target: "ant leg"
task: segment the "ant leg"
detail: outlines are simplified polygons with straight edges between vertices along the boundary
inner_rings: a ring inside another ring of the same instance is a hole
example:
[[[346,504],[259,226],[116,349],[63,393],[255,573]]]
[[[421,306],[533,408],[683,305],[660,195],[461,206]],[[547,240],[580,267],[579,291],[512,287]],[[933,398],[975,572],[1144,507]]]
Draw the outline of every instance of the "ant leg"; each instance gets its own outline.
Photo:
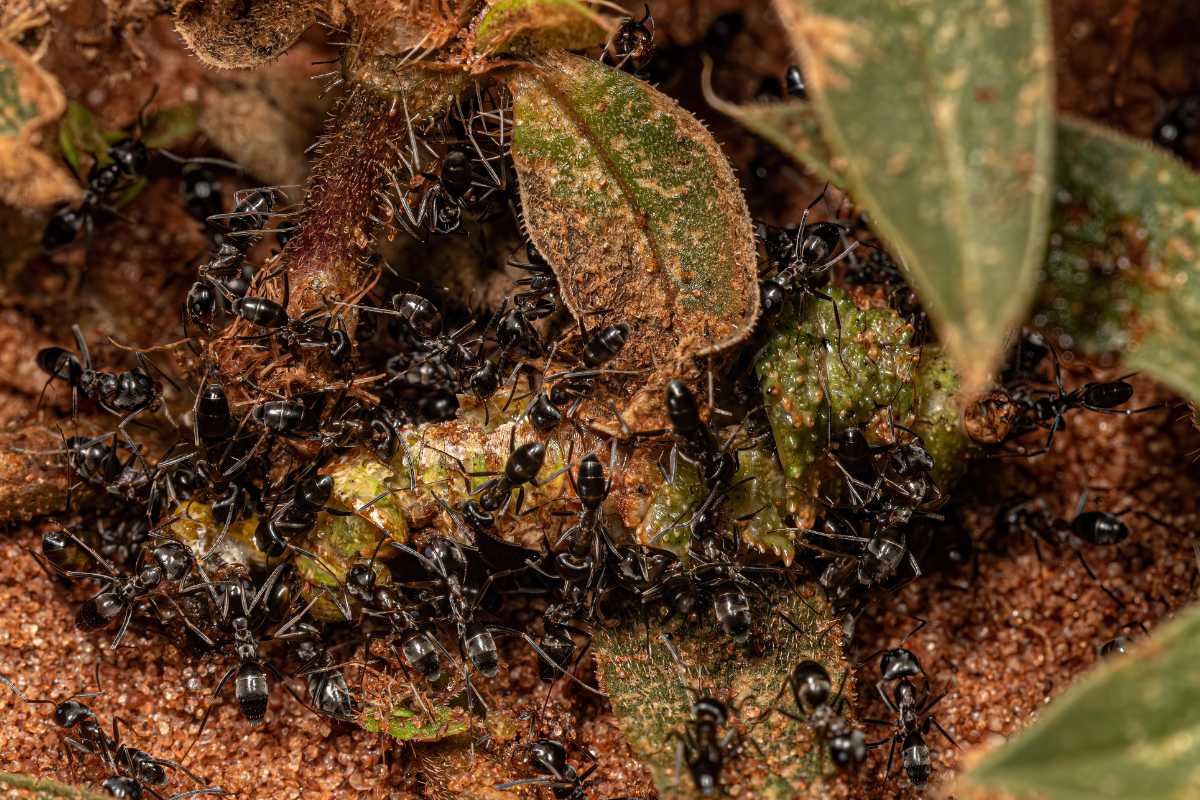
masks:
[[[1077,559],[1090,578],[1096,582],[1100,587],[1117,605],[1119,609],[1125,609],[1125,603],[1110,589],[1100,580],[1084,557],[1081,550],[1075,549]]]
[[[937,718],[930,716],[927,721],[933,725],[946,740],[948,742],[957,749],[961,749],[955,740],[944,729],[936,719]]]
[[[228,796],[230,793],[219,787],[207,787],[209,788],[195,789],[173,794],[165,800],[186,800],[187,798],[204,795],[224,796]]]
[[[123,619],[113,640],[110,645],[110,650],[115,650],[119,647],[120,643],[127,631],[132,619],[134,611],[134,606],[131,602],[126,609]]]
[[[898,740],[896,736],[892,736],[892,743],[889,754],[885,775],[885,779],[891,775],[894,753]]]
[[[212,699],[206,709],[197,732],[192,741],[184,752],[180,760],[181,762],[186,761],[188,755],[202,734],[204,729],[211,714],[216,705],[215,699],[220,693],[231,677],[235,674],[237,668],[236,665],[230,667],[217,685],[212,695]]]
[[[899,713],[895,705],[887,695],[884,686],[885,680],[881,679],[875,684],[879,694],[889,711],[895,713]]]

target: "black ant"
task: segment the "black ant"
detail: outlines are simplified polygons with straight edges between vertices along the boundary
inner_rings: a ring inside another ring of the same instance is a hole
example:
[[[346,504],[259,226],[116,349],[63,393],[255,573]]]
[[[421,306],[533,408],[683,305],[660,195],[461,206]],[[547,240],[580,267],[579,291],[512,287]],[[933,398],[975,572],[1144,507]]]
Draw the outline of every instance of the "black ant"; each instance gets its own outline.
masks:
[[[725,704],[710,696],[702,695],[691,688],[683,678],[686,668],[680,655],[674,646],[669,634],[661,633],[658,638],[666,648],[674,661],[684,686],[693,697],[690,720],[685,724],[683,732],[672,731],[672,737],[677,739],[675,779],[678,785],[681,764],[686,763],[694,785],[701,796],[710,797],[721,793],[721,774],[727,761],[731,760],[741,753],[744,745],[743,737],[738,729],[729,724],[729,714]]]
[[[464,514],[474,518],[501,512],[512,502],[512,493],[514,489],[518,491],[515,507],[516,513],[520,512],[524,496],[524,484],[529,483],[537,484],[537,475],[545,462],[546,446],[539,442],[530,442],[511,449],[502,474],[490,479],[472,492],[479,500],[467,500],[463,507]]]
[[[68,757],[73,753],[99,756],[104,763],[119,774],[107,778],[102,785],[112,796],[122,798],[140,798],[143,788],[156,797],[162,798],[154,788],[165,785],[168,779],[166,768],[179,770],[198,783],[205,782],[177,761],[155,757],[121,742],[116,718],[113,722],[113,732],[111,737],[105,733],[95,712],[81,701],[102,695],[102,690],[76,694],[64,701],[58,702],[48,699],[30,699],[7,677],[0,673],[0,680],[11,689],[26,703],[52,705],[54,724],[64,731],[72,731],[76,736],[64,735]],[[170,800],[202,795],[226,794],[222,789],[211,788],[187,791],[172,795]],[[99,684],[99,663],[96,664],[96,677]]]
[[[497,790],[504,791],[523,786],[545,787],[551,789],[555,800],[587,800],[587,790],[596,780],[588,780],[597,767],[591,752],[584,751],[594,762],[581,773],[567,762],[566,750],[560,742],[546,738],[540,738],[527,744],[525,748],[530,764],[535,771],[541,774],[537,777],[521,779],[496,785]]]
[[[64,573],[71,578],[86,578],[100,582],[105,588],[80,606],[76,616],[76,627],[87,632],[107,628],[116,618],[122,618],[110,647],[114,650],[118,647],[130,624],[139,601],[162,594],[167,585],[180,583],[193,568],[195,560],[190,550],[180,542],[168,539],[146,552],[149,556],[131,577],[122,577],[114,565],[80,539],[64,529],[63,531],[76,547],[87,553],[95,563],[107,570],[109,575],[79,570],[69,570]]]
[[[787,683],[782,686],[768,709],[754,724],[776,712],[809,726],[825,744],[832,763],[840,770],[855,770],[866,760],[867,746],[862,731],[853,728],[842,713],[845,700],[842,696],[847,673],[844,673],[837,692],[833,694],[833,684],[827,669],[817,661],[806,659],[797,663],[790,673]],[[793,713],[776,705],[783,692],[790,689],[798,713]],[[796,630],[802,630],[790,618],[781,613],[781,617]]]
[[[1112,414],[1129,416],[1162,408],[1162,403],[1135,409],[1120,409],[1116,408],[1133,398],[1134,388],[1125,380],[1137,373],[1129,373],[1114,380],[1100,383],[1088,382],[1068,393],[1063,387],[1060,362],[1052,345],[1049,346],[1054,357],[1054,378],[1056,391],[1031,399],[1022,401],[1027,419],[1040,427],[1049,427],[1049,433],[1041,452],[1047,452],[1051,449],[1056,431],[1065,426],[1065,414],[1075,409],[1083,409],[1097,413]]]
[[[630,17],[623,20],[612,40],[610,49],[617,61],[616,67],[620,68],[627,62],[632,62],[635,71],[640,71],[648,63],[654,52],[654,40],[655,22],[647,4],[644,16],[639,20]]]
[[[809,224],[808,219],[813,208],[825,197],[823,192],[804,210],[799,227],[788,229],[777,229],[760,223],[755,234],[763,243],[769,265],[777,271],[774,276],[760,281],[760,301],[764,317],[768,318],[778,313],[789,293],[797,291],[801,294],[833,302],[832,297],[822,290],[828,282],[830,269],[851,255],[860,243],[856,241],[845,243],[843,236],[844,229],[839,223],[823,222]],[[841,252],[833,255],[844,244]],[[837,321],[840,331],[840,317]]]
[[[557,374],[545,375],[544,382],[551,384],[549,389],[538,392],[525,411],[524,416],[537,431],[546,432],[553,429],[563,418],[564,412],[559,409],[569,406],[565,415],[571,417],[591,389],[594,378],[606,372],[599,368],[616,356],[623,348],[630,334],[630,327],[623,323],[616,323],[585,336],[583,351],[580,357],[584,369]]]
[[[302,706],[304,701],[297,696],[274,664],[260,653],[260,646],[268,638],[288,638],[284,635],[260,637],[257,633],[269,616],[285,613],[294,595],[285,571],[291,565],[285,562],[278,565],[259,588],[242,574],[190,587],[186,592],[211,592],[216,606],[211,622],[223,636],[214,642],[207,634],[199,633],[200,638],[207,647],[231,647],[236,660],[218,682],[211,696],[216,699],[232,678],[236,699],[242,715],[251,724],[261,723],[268,709],[270,690],[268,670]],[[306,615],[311,605],[319,598],[315,598],[291,619],[281,625],[278,630],[287,631]],[[200,736],[215,705],[210,703],[203,716],[193,744]]]
[[[47,250],[53,250],[71,244],[85,227],[90,235],[94,222],[96,210],[110,210],[104,204],[123,181],[135,179],[143,173],[149,158],[149,151],[139,136],[144,123],[144,113],[158,90],[154,91],[139,111],[135,135],[124,137],[107,147],[107,158],[110,163],[102,164],[98,159],[90,170],[83,199],[75,209],[68,205],[58,208],[48,221],[42,236],[43,247]]]
[[[77,411],[77,395],[96,401],[103,410],[123,418],[118,425],[123,434],[127,424],[143,411],[155,411],[161,403],[162,387],[140,368],[113,373],[95,369],[85,338],[78,325],[72,325],[72,331],[78,349],[77,354],[60,347],[44,348],[37,353],[36,360],[38,367],[50,376],[47,385],[56,379],[62,380],[71,386],[73,414]],[[137,353],[138,359],[147,366],[152,366],[142,353]]]
[[[66,700],[59,702],[48,699],[31,699],[9,678],[0,673],[0,680],[17,694],[25,703],[33,705],[53,705],[53,722],[64,732],[64,740],[68,748],[67,753],[69,758],[73,752],[91,755],[107,755],[111,749],[111,741],[104,732],[97,716],[82,700],[100,696],[103,692],[99,690],[92,692],[76,694]],[[74,732],[75,736],[65,735],[67,731]]]
[[[883,651],[880,657],[880,679],[875,686],[887,708],[897,716],[894,723],[878,720],[863,720],[868,723],[896,728],[890,737],[867,745],[870,749],[891,741],[886,775],[890,775],[896,747],[901,744],[903,769],[912,785],[919,789],[927,784],[932,772],[930,752],[924,738],[932,724],[952,747],[958,745],[930,712],[945,697],[945,693],[932,698],[929,679],[915,654],[902,647]],[[918,627],[905,638],[918,632],[926,623],[922,620]],[[890,698],[885,687],[888,683],[892,685],[892,694]],[[911,680],[918,677],[922,679],[920,688]]]
[[[1099,546],[1116,546],[1129,536],[1128,526],[1119,518],[1127,514],[1141,516],[1160,526],[1173,530],[1168,524],[1148,512],[1129,508],[1119,512],[1085,511],[1088,493],[1085,487],[1078,499],[1073,517],[1069,520],[1057,517],[1051,513],[1044,500],[1040,498],[1019,502],[1002,511],[997,518],[997,527],[1004,532],[1023,532],[1032,537],[1038,559],[1042,558],[1040,545],[1043,541],[1053,546],[1066,545],[1072,549],[1084,570],[1119,607],[1124,607],[1124,602],[1101,581],[1084,557],[1081,548],[1083,543]]]

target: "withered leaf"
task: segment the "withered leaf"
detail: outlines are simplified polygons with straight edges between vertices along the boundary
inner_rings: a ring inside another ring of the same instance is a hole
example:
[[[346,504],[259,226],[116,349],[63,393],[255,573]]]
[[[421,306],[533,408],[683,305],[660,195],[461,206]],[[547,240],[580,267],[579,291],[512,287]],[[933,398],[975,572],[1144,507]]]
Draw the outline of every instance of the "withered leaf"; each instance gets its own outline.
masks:
[[[564,302],[575,316],[593,326],[600,314],[609,323],[624,322],[632,329],[626,346],[610,364],[612,369],[642,371],[614,399],[628,424],[636,429],[663,427],[663,390],[670,377],[696,375],[692,358],[724,350],[748,336],[759,311],[752,224],[738,183],[720,148],[703,125],[666,96],[633,77],[586,58],[555,51],[506,76],[514,98],[513,154],[529,236],[557,273]],[[616,432],[614,416],[598,406],[580,415],[596,427]]]
[[[25,51],[15,44],[0,40],[0,200],[15,207],[42,208],[66,201],[78,199],[82,192],[78,183],[65,168],[37,146],[44,128],[63,114],[66,104],[62,89],[55,78],[40,67]]]
[[[182,38],[203,62],[215,67],[229,69],[254,67],[277,57],[293,44],[316,19],[316,4],[311,0],[185,0],[177,7],[175,25]]]
[[[603,44],[614,26],[610,20],[598,14],[577,0],[498,0],[484,15],[476,30],[475,51],[482,55],[509,54],[532,54],[558,48],[567,49],[582,49]]]

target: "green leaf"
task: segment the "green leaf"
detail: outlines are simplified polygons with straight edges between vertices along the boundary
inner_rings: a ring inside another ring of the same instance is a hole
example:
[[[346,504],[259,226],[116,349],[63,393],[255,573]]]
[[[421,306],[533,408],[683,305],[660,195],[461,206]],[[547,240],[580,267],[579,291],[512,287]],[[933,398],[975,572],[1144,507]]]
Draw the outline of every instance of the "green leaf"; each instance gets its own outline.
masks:
[[[1070,335],[1070,344],[1086,351],[1122,351],[1125,365],[1146,371],[1192,399],[1200,398],[1200,229],[1200,176],[1170,155],[1146,143],[1090,123],[1066,118],[1059,122],[1057,187],[1053,234],[1035,324]]]
[[[1008,329],[1023,320],[1034,295],[1048,228],[1053,144],[1053,62],[1046,10],[1039,0],[882,3],[872,0],[775,0],[791,40],[800,55],[812,102],[828,144],[841,164],[849,193],[870,212],[872,223],[906,267],[968,387],[979,387],[1000,355]]]
[[[142,139],[148,148],[168,148],[192,134],[197,128],[197,111],[193,105],[182,105],[159,109],[147,121]]]
[[[398,741],[409,742],[435,742],[466,732],[468,728],[468,716],[465,709],[434,705],[432,711],[435,718],[431,720],[423,714],[398,705],[391,708],[372,707],[365,710],[362,719],[362,727],[369,732],[377,733],[382,730]]]
[[[730,444],[738,453],[738,469],[731,481],[728,503],[729,520],[742,519],[738,524],[742,541],[749,547],[790,564],[794,557],[793,534],[784,528],[781,514],[786,504],[785,479],[775,455],[758,446],[736,441]],[[674,481],[660,483],[648,504],[637,529],[638,540],[642,543],[670,550],[686,560],[690,520],[706,496],[697,467],[681,458],[677,464]]]
[[[780,693],[794,664],[809,657],[823,663],[836,684],[848,673],[835,632],[820,636],[831,623],[825,602],[811,587],[773,592],[774,608],[787,614],[807,635],[800,635],[759,601],[760,614],[749,642],[738,646],[724,636],[707,608],[695,624],[674,620],[664,628],[652,624],[650,631],[628,619],[595,630],[593,641],[601,687],[607,692],[623,735],[651,770],[663,800],[699,797],[685,767],[676,781],[674,732],[682,733],[684,723],[691,718],[692,688],[731,706],[738,725],[750,726],[774,705],[787,709],[794,701]],[[729,796],[770,799],[826,797],[824,779],[833,773],[823,746],[816,742],[809,727],[775,712],[747,732],[757,745],[745,742],[743,751],[725,765],[721,778]],[[687,687],[670,653],[658,637],[664,630],[670,634],[687,670]],[[850,697],[852,688],[848,677],[844,695]]]
[[[76,172],[82,176],[84,170],[83,163],[84,156],[90,156],[101,164],[110,163],[107,154],[108,142],[91,111],[79,103],[71,101],[60,123],[59,130],[59,144],[64,156]]]
[[[834,166],[834,157],[823,137],[819,120],[811,103],[803,100],[788,100],[780,102],[766,102],[741,105],[730,103],[717,96],[711,86],[712,61],[706,59],[702,76],[702,87],[707,102],[715,109],[732,118],[788,155],[802,167],[839,186],[845,185],[845,180]]]
[[[613,369],[647,371],[631,379],[617,403],[630,427],[643,430],[666,426],[662,397],[667,380],[682,374],[692,378],[690,358],[723,350],[746,338],[758,314],[756,256],[750,217],[735,175],[709,131],[671,99],[633,77],[588,59],[556,51],[508,74],[507,81],[514,96],[513,154],[529,236],[556,271],[565,303],[577,318],[588,319],[602,311],[631,326],[626,346],[610,364]],[[618,429],[614,416],[599,402],[583,412],[584,419],[607,430]]]
[[[580,50],[604,44],[613,28],[611,21],[595,12],[577,0],[499,0],[487,10],[476,31],[475,50],[482,55],[498,55],[502,54],[531,55],[553,49]]]
[[[1044,800],[1176,800],[1200,795],[1200,775],[1195,767],[1200,761],[1200,610],[1192,608],[1142,642],[1126,655],[1112,657],[1055,700],[1035,724],[989,755],[961,778],[963,786],[1002,791],[1016,798],[1037,798]]]

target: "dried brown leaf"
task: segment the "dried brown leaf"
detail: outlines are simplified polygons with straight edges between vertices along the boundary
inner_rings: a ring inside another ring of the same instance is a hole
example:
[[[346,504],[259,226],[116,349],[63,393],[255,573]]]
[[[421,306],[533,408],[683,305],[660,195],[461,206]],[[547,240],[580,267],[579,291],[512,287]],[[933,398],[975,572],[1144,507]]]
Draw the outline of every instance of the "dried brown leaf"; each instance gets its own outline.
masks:
[[[185,0],[177,8],[175,26],[182,38],[202,61],[214,67],[228,69],[253,67],[278,57],[299,38],[316,19],[316,3],[311,0]]]
[[[62,89],[57,80],[43,69],[21,48],[13,43],[0,40],[0,201],[20,208],[44,208],[62,202],[76,200],[82,195],[78,183],[64,167],[38,148],[45,127],[63,114],[66,106]]]

